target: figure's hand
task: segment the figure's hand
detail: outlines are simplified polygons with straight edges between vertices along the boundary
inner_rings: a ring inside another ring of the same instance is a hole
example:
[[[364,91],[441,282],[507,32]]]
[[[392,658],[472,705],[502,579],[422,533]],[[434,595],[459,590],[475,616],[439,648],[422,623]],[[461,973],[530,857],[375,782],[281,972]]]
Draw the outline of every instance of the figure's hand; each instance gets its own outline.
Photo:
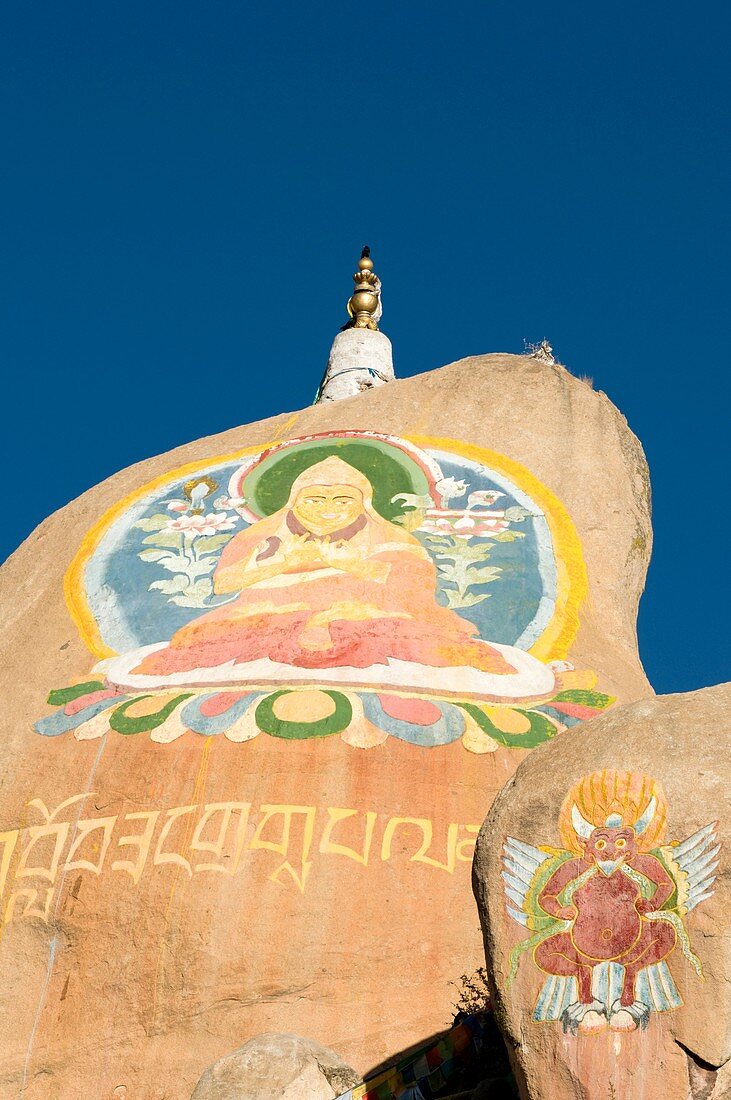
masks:
[[[573,921],[579,913],[576,907],[572,905],[562,906],[558,913],[560,919],[568,921]]]
[[[635,904],[636,911],[642,916],[646,915],[646,914],[655,910],[655,906],[651,899],[640,898]]]
[[[321,545],[314,540],[308,539],[307,536],[298,536],[288,548],[286,552],[285,559],[287,565],[301,565],[324,561]]]
[[[324,538],[318,545],[318,550],[324,561],[335,567],[346,568],[349,562],[357,560],[352,549],[344,541],[333,542],[328,538]]]
[[[364,559],[361,554],[343,542],[334,543],[322,542],[322,556],[324,561],[331,566],[347,571],[364,580],[370,580],[380,583],[385,583],[389,575],[391,566],[386,562]]]

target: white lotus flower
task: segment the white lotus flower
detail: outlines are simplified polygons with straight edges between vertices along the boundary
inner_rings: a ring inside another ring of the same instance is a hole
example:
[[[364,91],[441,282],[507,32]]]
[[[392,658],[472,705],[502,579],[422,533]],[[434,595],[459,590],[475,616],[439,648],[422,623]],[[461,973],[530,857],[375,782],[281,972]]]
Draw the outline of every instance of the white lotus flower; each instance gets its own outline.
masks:
[[[223,513],[210,513],[206,515],[185,515],[177,519],[168,521],[167,529],[179,532],[187,539],[193,539],[199,536],[210,536],[220,532],[230,530],[235,527],[236,520]]]
[[[467,503],[469,508],[473,508],[478,506],[487,507],[494,505],[497,500],[506,494],[493,490],[479,490],[470,493]]]
[[[231,497],[223,495],[216,498],[213,502],[213,506],[218,509],[237,509],[242,507],[245,503],[245,498],[241,497]]]
[[[452,499],[463,496],[467,490],[468,486],[468,482],[464,480],[458,480],[453,477],[440,479],[436,486],[441,498],[443,507],[446,507],[448,502]]]

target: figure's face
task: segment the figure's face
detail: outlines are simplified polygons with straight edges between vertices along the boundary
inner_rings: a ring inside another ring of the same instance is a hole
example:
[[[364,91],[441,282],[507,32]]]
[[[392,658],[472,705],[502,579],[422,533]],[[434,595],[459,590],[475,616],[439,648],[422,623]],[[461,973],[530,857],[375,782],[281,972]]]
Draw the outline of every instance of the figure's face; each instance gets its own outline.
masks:
[[[305,528],[314,534],[326,535],[342,529],[354,522],[363,511],[363,498],[359,490],[347,485],[332,485],[330,486],[312,486],[301,490],[295,499],[293,507],[294,515]]]
[[[595,829],[584,845],[586,857],[594,860],[602,874],[608,877],[618,870],[622,863],[633,858],[637,852],[635,834],[631,828],[612,828],[604,827]]]

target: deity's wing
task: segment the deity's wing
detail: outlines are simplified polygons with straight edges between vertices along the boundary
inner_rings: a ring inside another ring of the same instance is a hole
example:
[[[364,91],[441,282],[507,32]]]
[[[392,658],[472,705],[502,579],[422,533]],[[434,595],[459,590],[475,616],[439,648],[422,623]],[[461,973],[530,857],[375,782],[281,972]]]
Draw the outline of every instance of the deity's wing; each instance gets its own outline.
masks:
[[[503,847],[503,866],[502,877],[504,881],[508,914],[517,922],[528,928],[534,928],[533,919],[536,915],[535,898],[535,889],[540,870],[547,861],[554,861],[557,854],[554,850],[543,850],[508,836]]]
[[[717,838],[717,822],[712,822],[696,832],[679,844],[663,846],[659,851],[675,881],[678,892],[677,909],[683,915],[714,894],[713,885],[716,879],[715,873],[719,864],[718,855],[720,848]]]

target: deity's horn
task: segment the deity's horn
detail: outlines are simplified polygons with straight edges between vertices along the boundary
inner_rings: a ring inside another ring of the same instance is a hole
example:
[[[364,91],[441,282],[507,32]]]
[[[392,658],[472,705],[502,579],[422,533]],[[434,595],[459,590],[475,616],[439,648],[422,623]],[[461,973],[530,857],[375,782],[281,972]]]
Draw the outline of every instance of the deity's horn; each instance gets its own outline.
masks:
[[[644,811],[634,824],[633,828],[636,836],[642,835],[646,830],[652,821],[655,815],[657,807],[657,800],[653,794]]]
[[[574,830],[582,839],[589,839],[595,827],[583,817],[575,803],[574,802],[571,812],[571,817]]]

